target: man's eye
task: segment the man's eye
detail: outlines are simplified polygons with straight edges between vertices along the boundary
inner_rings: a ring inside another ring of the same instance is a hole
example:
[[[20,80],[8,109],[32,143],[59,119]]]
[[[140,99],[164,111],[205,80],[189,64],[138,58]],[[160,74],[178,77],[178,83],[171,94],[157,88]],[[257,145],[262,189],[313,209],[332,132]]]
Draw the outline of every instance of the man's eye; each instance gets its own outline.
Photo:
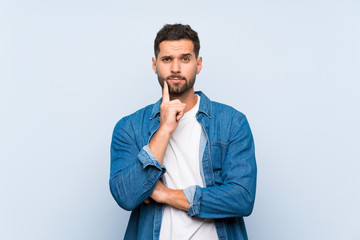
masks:
[[[189,59],[191,58],[185,57],[184,56],[183,61],[187,62],[191,60]]]
[[[172,60],[169,58],[164,58],[163,61],[166,62],[170,62]]]

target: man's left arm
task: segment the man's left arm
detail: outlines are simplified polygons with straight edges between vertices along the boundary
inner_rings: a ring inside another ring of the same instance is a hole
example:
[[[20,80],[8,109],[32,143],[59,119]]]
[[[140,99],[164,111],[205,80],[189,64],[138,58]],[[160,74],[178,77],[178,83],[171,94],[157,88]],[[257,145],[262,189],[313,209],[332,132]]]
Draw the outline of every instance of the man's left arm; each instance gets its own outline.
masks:
[[[188,200],[183,191],[184,190],[178,189],[172,189],[168,188],[159,180],[156,184],[154,190],[150,196],[151,198],[157,202],[169,205],[173,207],[187,212],[189,209],[190,205]],[[145,203],[149,203],[150,201],[148,198],[145,202]]]
[[[232,127],[230,139],[227,154],[223,163],[222,170],[222,184],[206,187],[194,186],[190,189],[192,193],[191,195],[192,199],[186,198],[184,192],[177,190],[167,189],[164,185],[156,191],[156,187],[151,197],[161,196],[158,201],[178,208],[187,211],[189,216],[194,216],[202,218],[225,218],[232,217],[247,216],[251,214],[253,208],[255,197],[257,168],[255,158],[255,152],[253,138],[249,125],[245,116],[242,116]],[[189,201],[184,201],[184,199],[189,199]]]

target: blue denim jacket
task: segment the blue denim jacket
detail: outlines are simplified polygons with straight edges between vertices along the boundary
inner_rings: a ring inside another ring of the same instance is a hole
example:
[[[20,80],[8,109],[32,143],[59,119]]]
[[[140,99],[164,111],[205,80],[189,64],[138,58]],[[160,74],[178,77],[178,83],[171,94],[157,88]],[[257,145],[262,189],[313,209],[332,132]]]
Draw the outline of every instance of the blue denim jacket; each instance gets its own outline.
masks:
[[[251,214],[254,205],[257,173],[253,137],[245,115],[226,105],[211,101],[201,92],[195,92],[201,97],[199,109],[196,116],[204,131],[200,145],[201,173],[206,187],[194,186],[184,191],[191,205],[187,214],[191,217],[215,219],[215,225],[219,239],[248,239],[243,218]],[[161,98],[157,103],[148,106],[132,114],[121,119],[115,126],[111,145],[111,159],[110,190],[115,200],[123,209],[132,211],[124,239],[159,239],[161,225],[163,205],[153,201],[149,204],[143,203],[151,194],[157,182],[165,172],[166,168],[158,162],[147,146],[159,127]]]

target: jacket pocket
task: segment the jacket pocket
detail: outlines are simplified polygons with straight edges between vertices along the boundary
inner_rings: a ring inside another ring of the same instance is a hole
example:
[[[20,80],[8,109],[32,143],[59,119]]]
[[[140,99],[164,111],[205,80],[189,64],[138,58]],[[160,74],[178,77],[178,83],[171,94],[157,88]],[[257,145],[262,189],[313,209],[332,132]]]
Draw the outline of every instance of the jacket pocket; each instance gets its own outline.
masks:
[[[224,161],[227,154],[228,147],[228,143],[217,142],[213,142],[212,144],[211,142],[211,156],[213,171],[214,176],[215,184],[221,184],[222,182],[222,166]]]

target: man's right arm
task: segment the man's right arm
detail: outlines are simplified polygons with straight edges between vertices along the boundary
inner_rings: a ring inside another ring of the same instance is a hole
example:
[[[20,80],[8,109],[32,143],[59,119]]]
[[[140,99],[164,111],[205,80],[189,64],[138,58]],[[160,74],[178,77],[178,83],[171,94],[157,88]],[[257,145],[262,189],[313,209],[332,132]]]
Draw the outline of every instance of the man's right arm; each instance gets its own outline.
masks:
[[[158,180],[165,173],[165,167],[158,162],[156,158],[151,152],[148,145],[144,146],[140,151],[136,143],[135,133],[128,119],[125,117],[118,122],[114,130],[111,145],[111,156],[110,187],[111,192],[114,198],[121,207],[127,210],[132,210],[134,209],[150,196]]]
[[[185,104],[181,103],[180,100],[176,100],[170,101],[168,86],[166,81],[164,81],[164,85],[162,93],[162,103],[160,107],[161,112],[160,117],[160,126],[157,132],[149,144],[151,151],[159,162],[161,165],[165,154],[168,143],[172,134],[176,128],[180,119],[181,119],[185,112]]]
[[[153,191],[157,182],[166,170],[162,163],[171,134],[176,128],[185,111],[185,105],[178,100],[170,101],[167,83],[164,81],[163,98],[161,106],[160,122],[160,126],[157,132],[148,145],[145,146],[139,151],[136,143],[134,130],[131,124],[124,118],[118,122],[114,130],[111,146],[111,164],[110,189],[113,196],[119,205],[126,210],[132,210],[148,198]]]

